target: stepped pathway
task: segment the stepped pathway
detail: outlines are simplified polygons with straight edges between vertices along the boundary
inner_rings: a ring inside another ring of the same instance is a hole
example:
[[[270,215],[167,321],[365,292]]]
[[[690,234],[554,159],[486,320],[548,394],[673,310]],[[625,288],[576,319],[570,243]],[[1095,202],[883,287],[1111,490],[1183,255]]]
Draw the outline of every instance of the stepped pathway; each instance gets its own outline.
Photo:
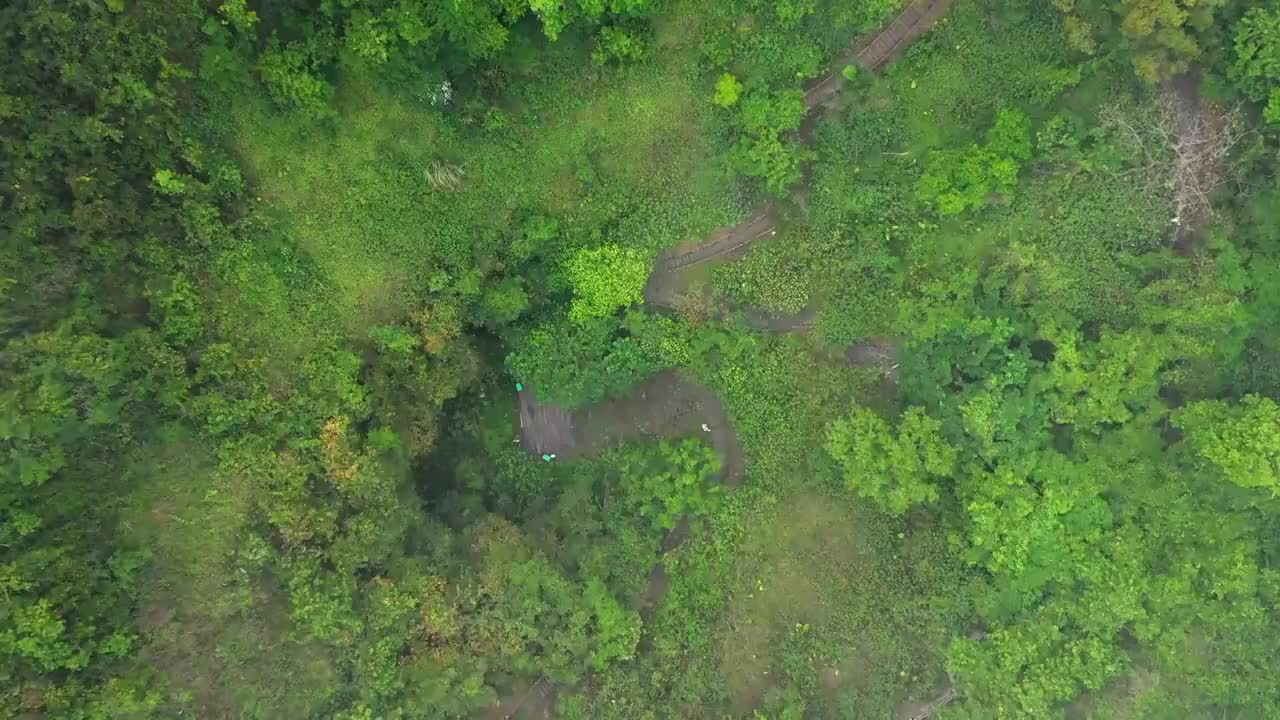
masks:
[[[540,456],[554,454],[558,460],[593,454],[637,438],[670,439],[702,434],[722,457],[722,475],[726,484],[738,484],[745,475],[742,453],[724,407],[716,395],[700,384],[690,380],[673,371],[664,371],[632,388],[625,396],[569,413],[554,404],[538,401],[533,390],[527,387],[519,392],[522,442],[526,449]]]
[[[816,107],[839,92],[844,81],[843,68],[853,63],[866,71],[877,70],[890,62],[913,41],[929,30],[935,22],[945,14],[954,0],[915,0],[895,17],[887,27],[877,34],[865,37],[854,44],[849,53],[838,60],[829,74],[809,87],[806,92],[806,106],[811,109]]]
[[[716,230],[705,240],[692,246],[685,244],[664,250],[655,260],[645,291],[645,304],[674,310],[686,297],[692,275],[686,271],[706,262],[728,260],[745,253],[753,242],[776,234],[777,224],[773,215],[773,207],[770,202],[760,208],[747,220],[733,227]],[[846,81],[842,72],[847,65],[855,64],[866,71],[873,71],[886,65],[915,40],[928,31],[946,12],[954,0],[914,0],[882,30],[856,41],[847,53],[836,60],[826,76],[812,83],[805,93],[807,115],[804,125],[811,130],[819,109],[842,90]],[[749,324],[757,330],[776,332],[804,331],[812,327],[817,308],[809,308],[795,315],[781,315],[727,305],[714,310],[711,316],[719,318],[736,311],[746,311]]]
[[[745,462],[738,439],[720,400],[708,388],[673,371],[666,371],[634,387],[627,395],[572,412],[538,399],[534,389],[526,386],[519,392],[520,440],[528,452],[557,459],[586,455],[639,438],[677,438],[703,433],[722,458],[722,481],[729,485],[739,484],[745,477]],[[733,258],[759,239],[777,234],[772,205],[766,204],[737,226],[716,231],[699,244],[674,247],[658,254],[644,293],[646,304],[673,309],[688,285],[687,271],[705,262]],[[817,108],[839,93],[844,83],[843,68],[852,62],[871,72],[890,62],[914,40],[926,33],[946,12],[954,0],[913,0],[883,30],[855,42],[849,53],[838,59],[830,73],[806,89],[807,122],[812,122]],[[557,690],[542,676],[524,694],[502,700],[483,716],[508,720],[517,717],[549,717]],[[718,316],[744,311],[751,327],[768,332],[804,332],[813,326],[818,311],[813,306],[791,316],[729,306],[715,310]],[[879,367],[889,377],[896,368],[896,346],[890,342],[857,343],[844,352],[843,362],[854,367]],[[639,602],[644,611],[651,610],[661,599],[669,582],[662,561],[657,562]],[[688,521],[682,520],[664,539],[659,552],[666,553],[683,543],[689,532]]]

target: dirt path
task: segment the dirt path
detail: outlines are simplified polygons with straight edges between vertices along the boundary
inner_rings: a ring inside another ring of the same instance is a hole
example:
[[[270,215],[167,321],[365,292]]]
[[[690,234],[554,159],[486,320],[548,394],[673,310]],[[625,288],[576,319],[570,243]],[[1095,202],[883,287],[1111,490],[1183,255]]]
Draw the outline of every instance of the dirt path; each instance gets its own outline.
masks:
[[[843,69],[852,63],[867,71],[877,70],[892,61],[915,40],[928,31],[948,10],[954,0],[914,0],[879,33],[862,38],[853,45],[849,53],[837,59],[828,75],[812,84],[806,91],[806,105],[811,110],[839,93],[844,82]]]
[[[555,453],[562,454],[574,447],[573,422],[570,414],[558,405],[539,401],[532,389],[527,388],[519,393],[519,418],[522,442],[527,450],[538,455]]]
[[[526,387],[520,394],[522,444],[531,451],[540,454],[555,454],[557,460],[591,455],[636,439],[672,439],[694,435],[703,435],[721,457],[723,482],[732,485],[740,483],[745,475],[742,451],[722,403],[708,388],[673,371],[665,371],[633,387],[626,396],[596,404],[576,412],[568,412],[552,404],[537,402],[533,389]]]
[[[553,684],[542,676],[524,690],[505,698],[477,715],[480,720],[510,720],[518,716],[524,720],[550,720],[553,716],[553,711],[557,693]]]
[[[761,310],[745,310],[748,324],[754,329],[764,332],[786,333],[795,332],[806,332],[812,328],[816,322],[818,311],[817,306],[810,306],[798,313],[791,314],[783,313],[777,313]]]
[[[810,306],[797,313],[778,313],[761,309],[741,306],[723,301],[703,317],[723,322],[735,314],[741,314],[752,329],[762,332],[786,333],[791,332],[806,332],[812,328],[816,322],[818,311],[817,306]],[[678,310],[682,301],[699,302],[682,294],[669,297],[651,299],[645,304],[671,310]]]
[[[953,683],[938,696],[927,702],[906,706],[900,709],[898,715],[903,720],[927,720],[943,707],[958,698],[958,690]]]
[[[898,367],[898,348],[900,343],[891,339],[874,339],[867,342],[854,344],[845,350],[844,357],[845,364],[855,367],[880,367],[884,372],[888,373]]]
[[[704,434],[722,459],[722,482],[735,486],[745,479],[745,460],[738,438],[720,399],[705,386],[667,370],[633,388],[627,395],[571,413],[551,403],[540,402],[530,387],[518,393],[522,444],[530,453],[567,459],[595,453],[640,438],[670,439]],[[657,256],[644,293],[646,304],[673,309],[688,288],[688,270],[708,261],[731,257],[759,239],[777,234],[772,204],[766,204],[737,226],[718,230],[702,242],[668,249]],[[879,32],[855,42],[848,56],[839,59],[831,73],[807,89],[805,99],[811,123],[815,109],[843,89],[843,69],[851,60],[870,72],[888,63],[946,13],[953,0],[915,0]],[[542,677],[526,691],[498,702],[486,718],[548,718],[557,690]],[[818,309],[811,306],[796,314],[780,314],[723,305],[717,313],[745,312],[749,324],[757,330],[771,332],[805,332],[814,326]],[[843,362],[853,366],[879,366],[889,377],[896,368],[896,346],[888,342],[855,343],[844,354]],[[663,561],[656,562],[637,603],[646,616],[660,603],[670,584]],[[663,538],[660,555],[673,550],[685,541],[691,531],[686,517]]]
[[[654,263],[653,274],[667,273],[693,266],[709,260],[721,257],[747,245],[755,240],[775,233],[776,226],[772,217],[772,206],[766,205],[750,219],[734,227],[717,230],[704,241],[697,244],[691,248],[683,246],[669,249],[660,254]]]
[[[655,260],[644,293],[645,303],[674,309],[686,295],[691,279],[690,269],[708,261],[732,258],[735,253],[744,252],[756,240],[776,235],[777,224],[771,203],[758,208],[749,219],[733,227],[719,229],[702,241],[694,244],[687,243],[662,251]],[[806,91],[805,100],[808,113],[803,124],[810,132],[802,132],[802,137],[811,134],[820,106],[841,91],[846,81],[842,73],[845,66],[853,62],[868,71],[878,69],[892,60],[914,40],[923,35],[949,8],[954,0],[914,0],[882,30],[860,39],[835,63],[828,75],[812,84]],[[763,330],[786,331],[809,328],[813,322],[803,313],[785,318],[778,316],[765,317],[753,312],[749,318],[753,326]],[[712,313],[726,314],[735,308],[722,308]]]

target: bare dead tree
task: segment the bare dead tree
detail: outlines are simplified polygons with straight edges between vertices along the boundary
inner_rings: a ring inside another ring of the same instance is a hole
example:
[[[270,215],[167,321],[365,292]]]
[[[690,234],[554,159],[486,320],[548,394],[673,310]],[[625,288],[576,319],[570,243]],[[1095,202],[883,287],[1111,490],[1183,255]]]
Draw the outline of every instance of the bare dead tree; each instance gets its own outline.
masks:
[[[1169,129],[1173,161],[1169,180],[1174,213],[1171,223],[1175,225],[1173,240],[1175,244],[1183,242],[1213,215],[1211,196],[1224,180],[1226,157],[1246,133],[1238,109],[1220,111],[1200,101],[1197,95],[1170,89],[1162,92],[1162,124]]]
[[[1136,165],[1121,173],[1125,175],[1138,175],[1144,179],[1151,191],[1167,198],[1173,227],[1169,242],[1177,247],[1184,244],[1213,216],[1212,194],[1226,179],[1226,159],[1233,148],[1250,132],[1242,122],[1239,108],[1220,109],[1203,102],[1189,82],[1171,82],[1160,90],[1156,112],[1142,113],[1114,106],[1102,112],[1103,126],[1116,132],[1138,161]]]

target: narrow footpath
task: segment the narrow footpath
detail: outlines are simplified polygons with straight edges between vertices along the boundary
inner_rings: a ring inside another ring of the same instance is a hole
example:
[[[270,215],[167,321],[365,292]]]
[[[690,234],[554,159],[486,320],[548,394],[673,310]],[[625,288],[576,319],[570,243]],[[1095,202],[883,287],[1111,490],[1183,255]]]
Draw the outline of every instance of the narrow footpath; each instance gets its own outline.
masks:
[[[627,395],[572,412],[538,399],[535,388],[524,387],[518,392],[521,441],[527,451],[541,457],[569,458],[590,454],[639,438],[677,438],[705,432],[722,459],[722,483],[735,486],[746,478],[745,460],[735,431],[720,400],[708,388],[673,371],[666,371],[636,386]],[[645,291],[645,303],[672,309],[687,288],[689,269],[710,261],[725,261],[745,252],[754,241],[777,234],[772,204],[766,204],[737,226],[718,230],[696,245],[667,249],[656,258]],[[887,65],[945,14],[954,0],[914,0],[880,31],[856,41],[848,53],[836,59],[829,73],[805,89],[809,121],[844,88],[843,68],[853,62],[868,72]],[[501,699],[484,717],[496,720],[550,718],[558,689],[542,676],[524,691]],[[792,315],[779,315],[748,308],[721,308],[718,313],[743,311],[752,327],[767,332],[804,332],[811,328],[817,316],[816,306]],[[884,342],[855,344],[846,350],[843,361],[852,366],[879,367],[888,376],[896,367],[896,346]],[[653,567],[639,603],[646,614],[660,602],[670,583],[661,559]],[[683,544],[690,531],[686,518],[665,536],[659,552],[664,554]],[[937,700],[912,714],[912,720],[925,718],[955,697],[954,687]]]

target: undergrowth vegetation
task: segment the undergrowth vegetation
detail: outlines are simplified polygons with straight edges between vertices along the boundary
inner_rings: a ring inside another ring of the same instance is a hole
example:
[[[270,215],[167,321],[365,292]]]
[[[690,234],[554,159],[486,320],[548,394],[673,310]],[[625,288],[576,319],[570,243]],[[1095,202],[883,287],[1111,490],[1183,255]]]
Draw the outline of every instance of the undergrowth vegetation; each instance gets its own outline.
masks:
[[[942,718],[1263,718],[1280,716],[1272,668],[1280,652],[1280,545],[1280,193],[1274,177],[1280,93],[1280,8],[1275,2],[961,1],[874,71],[857,68],[852,53],[904,8],[897,0],[612,0],[569,2],[16,0],[0,14],[0,534],[0,718],[763,718],[932,716]],[[664,257],[767,211],[770,226],[747,246],[680,272],[660,270]],[[688,284],[693,300],[673,309],[644,302],[651,283]],[[568,418],[557,446],[535,450],[540,424]],[[805,91],[830,75],[841,91],[808,109]]]

